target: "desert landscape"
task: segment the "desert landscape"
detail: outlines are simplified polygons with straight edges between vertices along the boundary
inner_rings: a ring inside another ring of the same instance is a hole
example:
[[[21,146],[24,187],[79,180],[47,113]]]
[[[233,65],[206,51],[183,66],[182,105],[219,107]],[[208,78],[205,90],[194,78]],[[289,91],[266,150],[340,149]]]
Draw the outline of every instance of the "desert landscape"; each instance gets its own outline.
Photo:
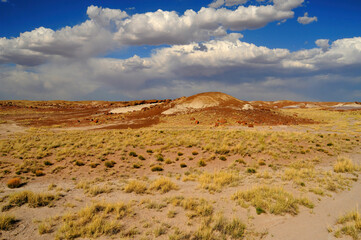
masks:
[[[361,219],[358,207],[361,203],[361,186],[359,178],[361,167],[361,103],[355,102],[243,101],[221,92],[208,92],[175,99],[130,101],[126,102],[94,101],[0,101],[0,162],[1,172],[0,213],[1,239],[165,239],[173,240],[188,239],[267,239],[271,240],[332,239],[360,239]]]

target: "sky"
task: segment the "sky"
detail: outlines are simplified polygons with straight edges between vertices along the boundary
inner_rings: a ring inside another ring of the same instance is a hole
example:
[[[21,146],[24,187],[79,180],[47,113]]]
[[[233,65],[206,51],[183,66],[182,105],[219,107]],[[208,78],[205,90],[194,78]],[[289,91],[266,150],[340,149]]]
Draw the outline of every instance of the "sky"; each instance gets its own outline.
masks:
[[[0,99],[57,100],[102,100],[119,101],[141,99],[158,99],[173,98],[211,91],[221,91],[243,100],[348,101],[361,101],[361,0],[202,0],[101,0],[61,0],[57,1],[31,0],[0,0]]]

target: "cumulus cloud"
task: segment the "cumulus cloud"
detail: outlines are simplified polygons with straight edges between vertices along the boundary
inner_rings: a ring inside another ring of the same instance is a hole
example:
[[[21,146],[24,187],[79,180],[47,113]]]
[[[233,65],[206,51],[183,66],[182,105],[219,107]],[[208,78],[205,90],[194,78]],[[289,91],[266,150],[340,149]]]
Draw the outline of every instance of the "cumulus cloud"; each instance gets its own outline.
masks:
[[[329,43],[329,39],[319,39],[315,41],[315,44],[323,50],[324,52],[328,51],[329,47],[330,47]]]
[[[216,0],[210,4],[209,3],[209,7],[216,8],[218,8],[224,5],[227,6],[231,6],[240,5],[245,3],[249,0]]]
[[[146,98],[175,97],[183,95],[189,95],[197,92],[217,90],[227,92],[242,99],[251,98],[274,100],[280,97],[298,100],[305,99],[312,100],[321,98],[317,95],[304,96],[310,89],[321,88],[326,85],[330,92],[328,96],[340,100],[340,83],[344,86],[361,87],[360,71],[361,67],[361,38],[349,38],[334,41],[328,46],[328,51],[324,51],[325,41],[318,41],[319,48],[291,52],[283,48],[272,49],[244,42],[239,40],[233,41],[221,39],[183,45],[177,45],[156,50],[150,57],[142,58],[136,55],[127,59],[93,58],[83,62],[76,61],[70,62],[61,60],[35,67],[13,69],[9,67],[2,69],[0,79],[1,86],[0,95],[15,93],[32,98],[38,96],[65,96],[71,99],[80,99],[97,91],[104,91],[103,95],[116,100],[121,96],[125,99],[142,97]],[[342,96],[344,100],[352,96]]]
[[[302,24],[304,25],[309,24],[316,21],[317,23],[318,19],[316,16],[312,17],[310,17],[308,16],[308,12],[307,12],[303,15],[305,16],[299,17],[298,17],[297,21]]]
[[[289,0],[292,4],[286,3],[282,0],[274,0],[274,5],[252,6],[245,7],[241,6],[233,10],[225,9],[203,8],[198,11],[188,10],[182,15],[172,11],[162,11],[150,12],[129,16],[125,11],[92,6],[88,7],[87,12],[89,19],[81,24],[72,27],[68,26],[56,31],[48,28],[40,27],[29,32],[22,33],[16,38],[0,38],[0,63],[13,63],[26,66],[35,66],[58,58],[85,59],[105,54],[115,49],[133,45],[187,44],[192,42],[207,41],[211,38],[227,37],[227,30],[237,31],[260,28],[271,22],[292,18],[294,14],[292,9],[302,3],[302,0]],[[236,2],[232,0],[229,4]]]

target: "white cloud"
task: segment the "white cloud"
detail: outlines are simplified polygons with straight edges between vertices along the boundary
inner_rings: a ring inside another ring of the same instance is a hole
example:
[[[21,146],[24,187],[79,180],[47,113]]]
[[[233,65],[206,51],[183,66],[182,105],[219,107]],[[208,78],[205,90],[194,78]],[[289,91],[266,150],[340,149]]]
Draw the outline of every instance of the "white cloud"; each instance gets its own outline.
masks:
[[[68,26],[56,31],[48,28],[40,27],[29,32],[22,33],[16,38],[0,38],[0,63],[13,63],[28,66],[33,66],[45,63],[56,58],[85,59],[105,54],[115,49],[131,45],[187,44],[192,42],[207,41],[213,37],[222,37],[227,36],[227,30],[238,31],[248,29],[254,29],[262,27],[270,22],[284,20],[293,17],[294,13],[291,9],[301,3],[301,0],[288,0],[294,4],[286,4],[279,0],[275,0],[275,5],[250,6],[246,7],[241,6],[233,10],[225,9],[203,8],[198,11],[188,10],[182,15],[172,11],[161,11],[151,12],[129,16],[126,12],[119,10],[89,6],[87,12],[89,20],[72,27]]]
[[[183,95],[189,95],[197,92],[218,90],[228,92],[242,99],[248,98],[269,99],[290,98],[295,100],[316,99],[321,96],[315,95],[306,96],[308,89],[312,89],[335,86],[327,96],[346,100],[352,96],[338,96],[341,90],[340,83],[345,86],[361,86],[360,72],[361,62],[361,38],[340,39],[331,43],[327,51],[323,50],[326,41],[318,41],[320,48],[291,52],[286,49],[271,49],[240,41],[231,38],[231,41],[226,39],[212,40],[207,42],[173,46],[156,50],[152,56],[145,58],[137,56],[128,59],[92,58],[81,62],[56,59],[50,63],[29,68],[19,67],[15,68],[3,67],[0,71],[1,96],[16,95],[32,98],[38,98],[42,96],[56,98],[81,99],[97,91],[103,91],[103,96],[111,97],[122,96],[126,98],[148,98],[175,97]]]
[[[329,39],[319,39],[315,41],[315,44],[323,50],[324,52],[328,51],[329,47],[330,47],[329,43]]]
[[[232,6],[245,4],[248,0],[216,0],[210,4],[209,3],[209,7],[216,8],[218,8],[224,5],[227,6]]]
[[[309,24],[313,22],[317,22],[318,20],[319,19],[315,16],[316,17],[310,17],[308,16],[308,12],[306,12],[303,17],[298,17],[297,21],[300,23],[304,25]]]

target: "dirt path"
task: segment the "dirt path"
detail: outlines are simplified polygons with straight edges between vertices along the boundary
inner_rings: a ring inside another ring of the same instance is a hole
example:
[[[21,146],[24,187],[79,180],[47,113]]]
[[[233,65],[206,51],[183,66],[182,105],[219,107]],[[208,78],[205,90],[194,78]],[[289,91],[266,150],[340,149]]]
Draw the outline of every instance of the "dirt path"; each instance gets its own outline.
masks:
[[[329,240],[340,239],[334,237],[333,234],[327,231],[327,227],[333,225],[338,217],[349,211],[354,210],[356,206],[361,206],[361,186],[360,182],[356,182],[353,186],[350,191],[345,191],[337,194],[333,197],[324,199],[316,205],[312,212],[308,211],[303,211],[297,217],[287,216],[286,218],[275,223],[262,223],[261,221],[257,224],[269,224],[269,233],[265,239],[270,240]]]

